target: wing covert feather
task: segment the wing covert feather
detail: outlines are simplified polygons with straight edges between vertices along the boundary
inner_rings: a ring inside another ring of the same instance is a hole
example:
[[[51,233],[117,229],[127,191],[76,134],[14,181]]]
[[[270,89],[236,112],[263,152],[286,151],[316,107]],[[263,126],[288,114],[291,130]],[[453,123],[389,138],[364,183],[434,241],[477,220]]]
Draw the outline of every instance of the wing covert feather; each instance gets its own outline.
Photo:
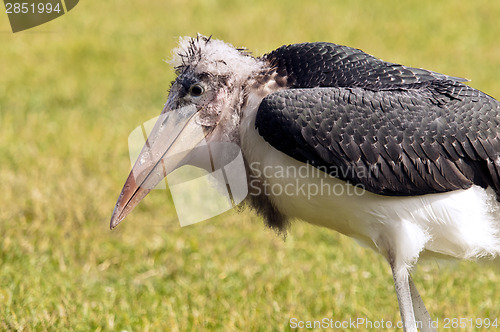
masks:
[[[500,143],[498,121],[500,117],[500,105],[498,101],[479,91],[453,80],[434,80],[425,87],[417,89],[375,90],[358,87],[325,87],[284,90],[270,94],[262,102],[257,113],[256,127],[265,140],[277,149],[298,160],[329,171],[333,175],[354,184],[362,185],[368,190],[378,194],[399,196],[428,194],[468,188],[474,184],[484,187],[492,186],[498,195],[500,190],[499,165]]]

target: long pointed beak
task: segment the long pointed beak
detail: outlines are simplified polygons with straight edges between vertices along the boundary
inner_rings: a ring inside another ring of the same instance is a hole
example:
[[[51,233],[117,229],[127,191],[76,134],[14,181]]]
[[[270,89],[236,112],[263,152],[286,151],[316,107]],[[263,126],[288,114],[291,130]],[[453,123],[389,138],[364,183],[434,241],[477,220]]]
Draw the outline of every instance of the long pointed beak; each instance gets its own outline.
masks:
[[[170,173],[181,166],[188,155],[197,145],[204,141],[206,133],[200,124],[196,107],[193,105],[171,110],[166,106],[152,130],[126,181],[115,206],[110,223],[111,230],[118,225],[151,190]]]

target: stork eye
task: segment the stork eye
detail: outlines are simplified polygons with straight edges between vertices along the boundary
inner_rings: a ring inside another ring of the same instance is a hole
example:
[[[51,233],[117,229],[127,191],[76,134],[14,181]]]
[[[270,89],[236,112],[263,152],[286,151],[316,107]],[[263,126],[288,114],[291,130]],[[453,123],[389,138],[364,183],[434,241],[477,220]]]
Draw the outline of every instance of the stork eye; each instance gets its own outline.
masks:
[[[190,96],[191,95],[195,97],[201,96],[204,92],[205,90],[201,85],[197,84],[193,84],[189,89]]]

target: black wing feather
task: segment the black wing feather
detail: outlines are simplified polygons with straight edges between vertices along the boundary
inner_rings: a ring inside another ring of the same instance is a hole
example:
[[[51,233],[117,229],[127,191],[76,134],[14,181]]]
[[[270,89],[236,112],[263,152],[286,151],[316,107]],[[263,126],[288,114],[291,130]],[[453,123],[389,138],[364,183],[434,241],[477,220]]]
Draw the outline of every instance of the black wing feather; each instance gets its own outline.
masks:
[[[373,90],[390,89],[399,89],[403,87],[408,87],[424,86],[437,79],[443,80],[466,81],[465,79],[448,76],[423,69],[407,67],[402,65],[386,62],[376,58],[360,50],[331,43],[321,42],[306,43],[283,46],[263,57],[277,72],[280,78],[286,78],[287,86],[291,88],[338,87],[362,87]]]
[[[368,190],[378,194],[399,196],[428,194],[468,188],[474,184],[484,187],[492,186],[498,195],[500,191],[500,168],[498,163],[500,151],[500,132],[498,125],[500,114],[500,103],[486,94],[455,81],[438,78],[432,72],[423,72],[429,79],[424,87],[405,89],[368,89],[369,80],[365,80],[365,87],[332,87],[284,90],[270,94],[261,102],[256,119],[256,126],[260,134],[275,148],[300,161],[328,170],[333,175],[354,184],[362,185]],[[399,81],[417,83],[422,80],[406,70],[408,68],[392,67],[387,71],[374,70],[370,73],[382,80],[382,74],[397,70],[404,76]],[[359,82],[358,75],[361,68],[343,75],[329,76],[329,81],[343,79],[347,82]],[[355,61],[373,61],[355,52],[345,58],[334,54],[332,59],[353,59],[356,54]],[[295,75],[295,82],[301,82],[303,73]],[[360,167],[368,167],[362,172],[356,172]],[[309,83],[313,82],[315,78],[309,77]]]

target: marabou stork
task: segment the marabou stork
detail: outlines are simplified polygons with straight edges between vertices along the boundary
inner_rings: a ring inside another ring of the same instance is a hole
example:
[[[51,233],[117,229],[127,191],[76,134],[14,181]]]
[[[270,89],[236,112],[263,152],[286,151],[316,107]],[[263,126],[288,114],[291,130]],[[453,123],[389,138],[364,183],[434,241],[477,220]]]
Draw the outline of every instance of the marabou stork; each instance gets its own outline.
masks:
[[[357,49],[325,42],[303,43],[283,46],[261,57],[255,57],[222,41],[198,35],[194,38],[181,38],[173,60],[177,74],[162,114],[172,115],[171,120],[159,119],[121,192],[111,219],[111,228],[116,227],[162,178],[182,165],[197,163],[190,153],[204,140],[206,145],[221,142],[235,142],[241,149],[248,177],[258,181],[253,184],[245,201],[258,212],[269,226],[285,233],[291,219],[299,219],[338,231],[379,252],[390,264],[405,331],[432,331],[431,319],[409,273],[421,254],[472,260],[498,258],[500,251],[500,103],[489,95],[465,85],[463,79],[383,61]],[[356,195],[348,195],[346,190],[340,193],[311,195],[298,189],[293,196],[261,190],[265,185],[298,186],[312,183],[362,190]],[[263,167],[278,167],[319,169],[324,177],[275,176]],[[196,111],[184,115],[187,106]],[[201,129],[202,135],[195,135],[196,129]]]

